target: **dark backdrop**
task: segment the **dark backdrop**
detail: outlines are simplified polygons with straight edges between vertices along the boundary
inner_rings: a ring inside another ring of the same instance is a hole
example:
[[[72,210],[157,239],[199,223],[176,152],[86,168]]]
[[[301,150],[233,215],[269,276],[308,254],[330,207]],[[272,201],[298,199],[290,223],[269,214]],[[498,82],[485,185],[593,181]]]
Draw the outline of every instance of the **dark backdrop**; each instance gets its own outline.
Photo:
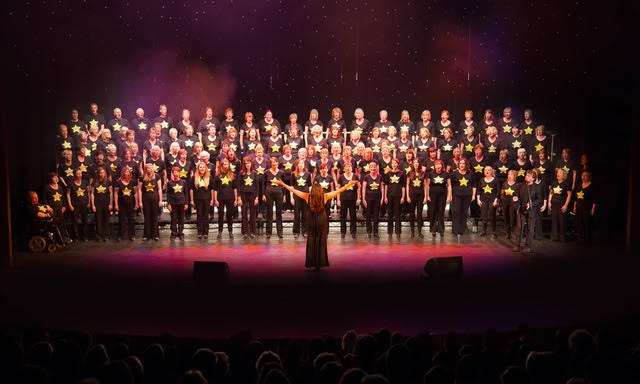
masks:
[[[388,108],[392,121],[398,121],[401,109],[408,109],[414,121],[425,107],[431,110],[435,120],[443,108],[449,109],[455,122],[459,121],[465,108],[472,108],[479,119],[485,107],[498,111],[510,104],[519,119],[525,107],[533,108],[536,120],[559,133],[559,145],[570,145],[578,154],[588,152],[598,172],[595,180],[606,186],[605,221],[622,229],[624,224],[631,101],[634,89],[629,58],[634,46],[624,39],[631,30],[632,2],[600,2],[424,1],[420,2],[368,1],[86,1],[13,2],[4,6],[5,99],[3,117],[10,157],[11,187],[14,203],[27,190],[43,184],[46,172],[54,167],[53,143],[58,123],[66,121],[73,106],[86,114],[89,102],[96,101],[108,120],[114,106],[122,107],[125,117],[132,118],[136,107],[143,107],[148,117],[156,116],[158,104],[167,103],[174,118],[182,108],[190,108],[195,121],[200,119],[204,105],[212,105],[218,114],[230,104],[239,118],[249,109],[258,117],[269,107],[282,123],[295,110],[304,122],[311,108],[317,108],[325,121],[332,106],[341,106],[348,121],[355,107],[363,107],[367,118],[375,120],[378,109]]]

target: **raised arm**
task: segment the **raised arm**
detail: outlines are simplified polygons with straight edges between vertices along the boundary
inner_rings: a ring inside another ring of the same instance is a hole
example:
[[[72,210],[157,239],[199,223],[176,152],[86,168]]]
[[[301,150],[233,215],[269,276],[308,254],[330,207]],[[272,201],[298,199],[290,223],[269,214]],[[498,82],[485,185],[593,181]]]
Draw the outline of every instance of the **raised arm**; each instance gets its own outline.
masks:
[[[355,180],[351,180],[350,182],[344,185],[337,190],[327,193],[324,194],[324,199],[325,203],[330,200],[337,196],[352,186],[358,183],[359,182]]]
[[[308,202],[308,193],[302,192],[286,184],[281,180],[280,179],[276,179],[276,183],[283,187],[292,193],[296,196]]]

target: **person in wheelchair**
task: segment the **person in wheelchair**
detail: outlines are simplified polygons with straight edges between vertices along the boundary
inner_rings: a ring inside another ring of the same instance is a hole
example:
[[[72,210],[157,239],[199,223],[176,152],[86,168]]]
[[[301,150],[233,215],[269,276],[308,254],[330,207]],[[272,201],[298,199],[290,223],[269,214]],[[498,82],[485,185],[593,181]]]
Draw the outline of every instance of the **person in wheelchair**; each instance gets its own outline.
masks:
[[[48,204],[39,204],[38,194],[34,191],[27,191],[27,201],[28,203],[26,207],[30,226],[29,231],[32,237],[37,236],[42,236],[48,243],[41,246],[43,249],[47,244],[52,243],[54,246],[62,246],[64,243],[61,233],[58,227],[54,222],[54,211]]]

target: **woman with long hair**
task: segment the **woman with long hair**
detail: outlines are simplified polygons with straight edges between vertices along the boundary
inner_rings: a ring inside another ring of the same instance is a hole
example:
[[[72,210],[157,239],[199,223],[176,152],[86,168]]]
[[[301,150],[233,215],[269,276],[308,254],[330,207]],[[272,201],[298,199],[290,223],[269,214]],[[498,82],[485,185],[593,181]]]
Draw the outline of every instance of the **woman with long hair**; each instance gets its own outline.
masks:
[[[285,188],[303,200],[309,207],[309,214],[307,218],[307,231],[306,256],[305,267],[319,270],[320,268],[329,266],[327,247],[328,223],[328,219],[325,209],[325,204],[349,188],[357,184],[357,180],[352,180],[348,183],[335,191],[325,193],[319,183],[314,182],[312,187],[309,193],[299,191],[290,186],[286,185],[282,180],[277,180],[277,184]]]
[[[270,168],[265,172],[263,202],[265,202],[267,206],[267,213],[265,234],[267,239],[271,238],[274,206],[275,205],[276,224],[277,234],[279,238],[283,238],[282,210],[284,201],[284,197],[283,190],[278,182],[283,180],[284,174],[279,168],[279,162],[277,157],[270,157]]]
[[[404,202],[406,182],[406,175],[399,167],[399,161],[396,157],[391,160],[391,169],[386,175],[386,183],[387,187],[384,192],[384,201],[388,208],[388,222],[387,231],[390,238],[393,235],[395,222],[395,233],[398,239],[400,238],[401,230],[401,206]]]
[[[409,171],[406,177],[406,199],[409,206],[409,219],[412,239],[415,235],[415,225],[417,220],[418,237],[423,238],[424,236],[422,232],[423,220],[423,210],[424,206],[427,202],[428,192],[428,186],[425,180],[425,175],[420,161],[417,157],[412,163]]]
[[[213,203],[213,194],[212,189],[213,181],[211,180],[209,168],[207,166],[204,162],[198,162],[189,189],[191,203],[196,211],[197,235],[198,239],[208,238],[209,226],[209,209]]]
[[[97,241],[105,241],[110,238],[109,231],[109,214],[112,208],[112,184],[109,180],[107,170],[101,166],[96,172],[96,176],[93,180],[92,187],[92,191],[90,197],[92,210],[95,214]]]
[[[571,188],[572,182],[568,177],[568,173],[562,168],[556,168],[556,179],[551,183],[548,200],[548,206],[551,211],[552,227],[551,239],[554,241],[566,242],[566,238],[567,216],[569,211],[568,207],[571,200],[572,192]]]
[[[501,203],[502,215],[504,220],[505,236],[507,240],[511,239],[512,233],[516,226],[517,216],[517,208],[513,201],[513,197],[518,190],[519,186],[516,179],[517,177],[517,171],[513,170],[508,170],[507,179],[502,183],[501,190]]]
[[[302,236],[306,236],[306,228],[307,206],[301,198],[292,193],[291,194],[291,199],[294,209],[293,234],[296,239],[302,232]],[[298,159],[295,163],[295,167],[291,175],[290,185],[295,186],[296,189],[302,192],[308,192],[312,183],[312,176],[306,169],[306,161],[303,159]]]
[[[491,166],[487,165],[484,169],[484,178],[481,178],[478,184],[478,190],[477,203],[481,210],[482,226],[482,231],[480,236],[487,236],[487,228],[490,224],[491,230],[492,238],[497,238],[496,231],[496,212],[498,205],[501,186],[495,177],[495,172]]]
[[[134,213],[138,208],[138,195],[139,191],[133,178],[133,171],[131,167],[123,166],[120,177],[114,184],[114,207],[119,217],[119,223],[118,240],[123,239],[125,224],[127,227],[127,234],[130,241],[135,240],[135,228]]]
[[[451,202],[451,212],[453,233],[459,237],[464,234],[467,228],[467,212],[471,202],[476,198],[476,187],[474,175],[468,169],[468,162],[465,158],[461,158],[458,164],[458,169],[450,174],[448,188],[448,196],[447,201]]]
[[[53,209],[53,223],[59,228],[64,243],[69,243],[70,241],[66,226],[64,217],[66,210],[66,200],[62,198],[65,194],[63,187],[59,182],[60,178],[56,172],[48,172],[48,183],[44,189],[44,197],[45,203]]]
[[[88,221],[87,217],[88,213],[89,197],[89,182],[83,176],[83,171],[79,168],[74,169],[74,178],[69,182],[67,192],[67,201],[69,209],[72,213],[73,229],[76,241],[80,240],[87,241],[87,235]],[[82,224],[82,230],[79,232],[78,223],[79,218]]]
[[[379,238],[378,227],[380,211],[380,207],[383,201],[383,193],[385,186],[384,177],[378,172],[378,162],[372,160],[369,164],[369,173],[364,175],[362,178],[362,188],[361,188],[363,207],[365,209],[366,225],[367,234],[370,239],[372,235],[377,239]]]
[[[430,224],[430,231],[433,237],[436,238],[436,233],[440,233],[441,239],[444,235],[444,217],[447,195],[447,189],[449,174],[445,171],[443,161],[436,159],[433,165],[433,169],[428,171],[426,177],[425,184],[428,184],[428,194],[427,199],[428,203],[428,213]]]
[[[352,238],[356,239],[356,209],[360,202],[360,187],[356,188],[353,186],[349,186],[344,194],[337,196],[337,205],[340,209],[341,237],[344,239],[346,235],[346,231],[347,227],[346,222],[347,214],[349,214],[350,220],[350,231]],[[358,177],[353,172],[353,166],[352,162],[345,162],[342,168],[343,171],[337,180],[337,184],[341,187],[349,184],[353,180],[358,181]]]
[[[170,228],[171,232],[170,239],[174,240],[177,236],[180,240],[184,240],[184,234],[183,234],[185,215],[188,205],[187,196],[188,190],[186,181],[180,177],[180,173],[181,169],[177,166],[173,166],[171,169],[171,177],[167,184],[167,204],[171,219],[170,224]]]
[[[162,204],[162,180],[154,171],[153,165],[149,163],[145,166],[143,176],[139,183],[140,196],[139,206],[142,207],[144,218],[144,225],[143,240],[153,239],[159,241],[159,232],[158,221]]]
[[[239,201],[238,205],[242,207],[241,224],[241,231],[243,238],[249,237],[252,238],[256,236],[256,221],[259,187],[259,183],[257,174],[253,169],[253,163],[250,156],[245,156],[242,161],[242,164],[239,176],[238,188],[239,196]]]
[[[218,232],[217,239],[221,239],[223,230],[225,215],[229,233],[229,237],[233,239],[233,213],[238,204],[238,194],[235,173],[231,170],[229,160],[225,158],[220,163],[220,167],[214,180],[213,193],[213,203],[218,209]]]

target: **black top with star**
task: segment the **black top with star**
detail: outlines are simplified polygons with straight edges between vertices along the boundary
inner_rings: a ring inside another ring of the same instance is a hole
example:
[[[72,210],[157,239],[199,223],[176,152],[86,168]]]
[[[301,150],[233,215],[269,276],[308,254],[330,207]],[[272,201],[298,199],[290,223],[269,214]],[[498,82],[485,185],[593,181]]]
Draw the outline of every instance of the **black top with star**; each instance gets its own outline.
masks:
[[[187,193],[188,189],[186,180],[182,179],[178,179],[177,181],[170,179],[167,183],[167,203],[173,205],[185,205],[187,201]]]
[[[328,172],[326,176],[322,176],[319,172],[314,178],[314,182],[315,182],[319,183],[325,193],[332,191],[332,187],[334,180],[331,174],[329,173]]]
[[[518,126],[517,122],[512,118],[510,122],[506,122],[505,123],[504,118],[500,118],[497,122],[496,126],[498,130],[498,135],[503,136],[509,135],[509,137],[512,133],[512,127],[517,126]]]
[[[481,177],[478,183],[477,192],[480,196],[481,201],[484,203],[492,204],[495,199],[499,197],[501,191],[500,187],[500,183],[495,177],[489,182],[486,181],[484,177]]]
[[[66,206],[66,202],[65,193],[61,184],[59,184],[57,189],[52,188],[48,183],[44,189],[44,199],[45,203],[51,207],[55,212],[60,212],[61,209]]]
[[[597,203],[597,194],[594,188],[593,183],[591,183],[586,187],[583,188],[581,181],[580,183],[576,183],[576,185],[573,198],[576,204],[576,212],[585,213],[589,215],[593,205]]]
[[[148,139],[148,132],[152,127],[152,123],[149,119],[145,117],[141,118],[136,117],[131,120],[131,126],[128,128],[132,128],[136,133],[135,137],[137,142],[141,143]]]
[[[312,175],[306,171],[297,177],[294,173],[291,173],[290,181],[290,185],[296,189],[303,192],[308,192],[311,186],[312,182]]]
[[[396,126],[398,137],[400,134],[401,130],[405,129],[405,126],[408,131],[410,137],[416,134],[416,129],[414,123],[411,121],[404,122],[402,121],[398,121]]]
[[[213,179],[211,176],[208,185],[206,185],[202,177],[199,182],[196,182],[195,176],[190,179],[189,189],[193,191],[193,200],[211,200],[211,191],[213,188]]]
[[[102,114],[98,113],[94,115],[91,113],[85,115],[83,120],[87,127],[87,131],[92,126],[94,125],[100,129],[102,126],[106,126],[106,120],[104,116]]]
[[[203,148],[206,151],[211,155],[211,158],[216,158],[219,154],[221,144],[221,140],[219,136],[215,136],[214,138],[210,138],[208,134],[202,138]]]
[[[440,158],[444,164],[447,164],[449,160],[453,157],[453,149],[459,145],[455,139],[450,139],[448,142],[444,139],[438,139],[438,148],[440,151]]]
[[[261,140],[266,141],[267,137],[271,136],[270,130],[271,132],[271,126],[277,126],[278,128],[279,136],[282,132],[282,128],[278,120],[274,118],[271,122],[267,122],[263,117],[258,123]]]
[[[85,128],[85,124],[86,123],[81,120],[77,120],[77,121],[70,120],[67,125],[68,129],[68,133],[70,137],[73,137],[75,141],[77,141],[79,137],[83,132],[87,134],[87,130]]]
[[[287,138],[287,143],[291,148],[293,153],[297,153],[298,150],[304,147],[304,142],[303,138],[298,136],[294,138],[290,137]]]
[[[517,196],[517,191],[518,193],[520,183],[516,182],[512,183],[514,184],[509,184],[509,182],[505,180],[502,184],[501,193],[504,203],[511,203],[513,200],[513,196]]]
[[[236,120],[232,119],[231,121],[227,121],[226,119],[222,121],[221,122],[222,131],[225,137],[229,132],[232,127],[235,128],[237,133],[238,133],[238,138],[240,133],[239,124]]]
[[[451,120],[447,120],[449,124],[445,125],[444,126],[441,120],[437,120],[435,124],[435,131],[434,136],[441,138],[444,136],[444,129],[446,128],[450,128],[452,132],[452,137],[458,137],[459,134],[455,125]]]
[[[507,161],[506,163],[502,163],[502,162],[498,160],[493,163],[492,167],[494,168],[495,172],[495,177],[502,183],[504,183],[507,179],[508,175],[508,171],[510,170],[512,166],[511,162]]]
[[[210,120],[206,118],[202,118],[196,127],[194,127],[194,133],[200,132],[203,136],[208,134],[209,126],[214,125],[218,134],[227,134],[224,132],[220,122],[216,117],[212,117]],[[182,121],[178,125],[178,129],[179,133],[184,133],[184,124]]]
[[[525,148],[524,138],[521,136],[515,137],[510,134],[506,134],[502,136],[501,135],[499,147],[500,150],[505,149],[509,150],[509,158],[514,161],[517,157],[517,153],[520,148]]]
[[[143,176],[140,179],[142,195],[142,199],[158,199],[158,182],[161,178],[155,173],[150,180],[145,180]]]
[[[407,175],[409,183],[409,195],[416,195],[424,193],[424,187],[426,180],[425,181],[426,174],[424,173],[409,172]]]
[[[511,163],[511,165],[510,169],[515,170],[516,170],[517,174],[517,176],[516,180],[519,182],[523,182],[526,174],[526,171],[532,169],[533,167],[527,159],[524,164],[520,164],[517,160]]]
[[[429,186],[429,195],[432,196],[438,195],[445,192],[447,189],[447,181],[449,176],[444,170],[440,173],[435,172],[435,170],[426,173],[425,177],[428,178]]]
[[[153,123],[160,123],[161,127],[161,135],[166,138],[169,137],[168,132],[173,126],[173,121],[172,117],[168,116],[163,117],[159,115],[153,119]]]
[[[366,183],[365,198],[369,199],[370,198],[380,198],[381,196],[382,189],[384,185],[384,179],[382,175],[378,173],[377,177],[373,178],[371,174],[367,174],[362,181]]]
[[[278,160],[279,162],[279,167],[283,172],[285,176],[284,180],[283,181],[288,184],[289,179],[290,181],[290,176],[294,168],[296,159],[293,155],[288,159],[284,159],[286,158],[284,156],[280,156]]]
[[[233,177],[230,173],[229,175],[216,175],[214,179],[213,185],[213,189],[217,192],[217,199],[220,201],[231,201],[235,200],[234,190],[237,189],[237,185],[235,175]]]
[[[162,176],[166,166],[165,162],[159,157],[155,160],[150,157],[147,157],[146,162],[146,164],[152,164],[155,175]]]
[[[275,141],[271,135],[265,142],[266,149],[265,153],[271,157],[281,157],[283,150],[284,142],[281,136],[277,136]]]
[[[259,184],[257,172],[253,171],[247,174],[240,173],[238,176],[237,187],[239,193],[249,193],[253,194],[257,196],[258,192]],[[247,205],[247,201],[242,203]],[[248,203],[253,204],[253,202],[248,202]]]
[[[274,183],[274,179],[283,180],[284,182],[284,176],[285,176],[283,172],[279,170],[274,174],[269,167],[269,169],[265,170],[264,175],[264,184],[265,188],[263,190],[267,192],[275,191],[279,191],[284,188],[279,185]]]
[[[355,184],[346,189],[340,196],[341,201],[354,201],[358,199],[357,189],[359,185]],[[341,187],[346,185],[352,180],[359,180],[357,176],[352,171],[351,178],[347,179],[343,173],[338,179],[337,187]]]
[[[472,196],[473,193],[472,190],[475,186],[475,178],[473,174],[468,171],[464,174],[463,174],[456,170],[450,174],[450,177],[452,189],[452,196]]]
[[[571,191],[571,182],[569,178],[560,183],[558,181],[556,177],[552,182],[550,191],[551,195],[552,208],[558,208],[565,204],[568,192]]]
[[[416,131],[418,135],[421,128],[427,128],[429,131],[430,136],[429,137],[431,138],[439,136],[439,132],[436,132],[435,125],[432,121],[424,122],[421,120],[416,123]]]
[[[122,127],[126,127],[129,128],[130,126],[130,122],[126,119],[125,118],[117,119],[113,118],[107,123],[106,128],[110,130],[112,134],[113,138],[114,137],[118,135],[122,135],[120,134]]]
[[[485,148],[485,156],[491,164],[498,160],[499,156],[499,148],[500,142],[497,136],[493,142],[487,137],[483,137],[481,142]]]
[[[93,183],[93,187],[94,205],[108,205],[110,200],[111,189],[112,183],[107,179],[101,182],[96,179]]]
[[[114,188],[117,192],[119,203],[123,202],[127,204],[134,205],[135,203],[135,190],[137,187],[135,184],[134,179],[132,179],[126,184],[120,179],[113,183]]]
[[[416,149],[416,156],[422,160],[426,160],[429,156],[428,152],[429,148],[434,147],[436,146],[432,139],[428,138],[425,140],[418,138],[415,142],[414,146]]]
[[[358,130],[359,131],[361,135],[367,136],[370,134],[371,128],[370,122],[365,118],[364,118],[362,122],[358,123],[357,119],[352,120],[350,127],[350,131]]]
[[[474,135],[470,141],[467,135],[462,135],[460,139],[460,143],[462,147],[462,156],[468,159],[475,156],[475,153],[474,148],[479,142],[478,137]]]
[[[400,170],[396,171],[390,170],[386,175],[385,181],[387,186],[387,197],[390,198],[401,198],[403,194],[403,190],[406,186],[406,177],[404,171]]]
[[[89,185],[88,181],[82,178],[80,185],[76,184],[75,180],[71,180],[68,185],[69,190],[72,203],[76,209],[78,206],[87,205],[89,201],[89,193],[88,189]]]
[[[484,174],[484,167],[490,164],[487,158],[485,157],[479,160],[474,156],[469,160],[469,166],[476,176],[476,179],[482,178]],[[497,175],[498,171],[496,171]]]
[[[533,168],[537,169],[540,175],[540,179],[544,181],[548,185],[550,184],[551,180],[554,176],[554,169],[550,160],[546,160],[542,165],[539,160],[540,159],[536,159],[533,165]]]

